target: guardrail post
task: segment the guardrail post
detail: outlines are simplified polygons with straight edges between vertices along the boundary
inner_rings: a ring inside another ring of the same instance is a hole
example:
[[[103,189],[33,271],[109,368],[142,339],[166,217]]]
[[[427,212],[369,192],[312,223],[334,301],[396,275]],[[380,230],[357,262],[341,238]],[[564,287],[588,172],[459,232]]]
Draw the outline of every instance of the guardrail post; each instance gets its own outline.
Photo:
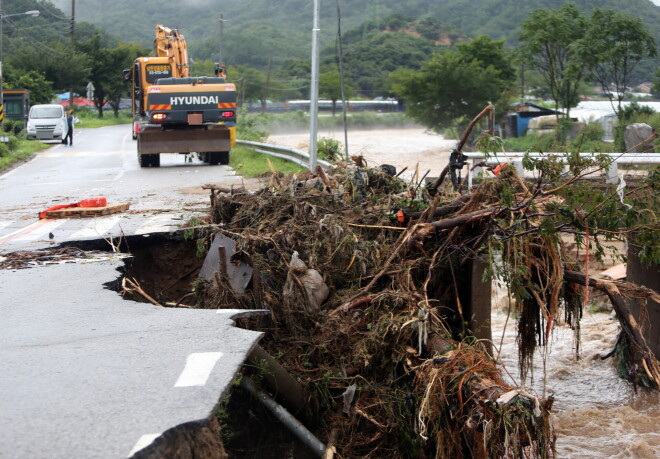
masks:
[[[618,181],[618,164],[616,161],[612,161],[608,167],[606,173],[606,183],[611,184],[616,184]]]
[[[513,165],[515,168],[518,175],[522,180],[524,177],[525,172],[522,163],[522,159],[516,159],[512,161]]]

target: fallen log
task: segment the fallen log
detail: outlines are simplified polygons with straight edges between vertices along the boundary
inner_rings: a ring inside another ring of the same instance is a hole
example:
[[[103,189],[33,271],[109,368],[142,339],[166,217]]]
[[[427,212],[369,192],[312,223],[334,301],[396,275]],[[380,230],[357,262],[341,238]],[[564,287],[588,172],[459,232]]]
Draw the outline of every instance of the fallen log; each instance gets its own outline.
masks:
[[[572,271],[564,270],[564,279],[568,282],[581,285],[587,285],[602,291],[607,294],[611,302],[621,324],[623,330],[636,350],[641,356],[641,363],[650,379],[654,382],[656,387],[660,387],[660,364],[649,347],[643,335],[641,328],[633,314],[625,303],[624,297],[618,287],[622,284],[627,291],[632,291],[637,290],[642,297],[651,298],[659,295],[655,292],[649,293],[645,287],[640,286],[627,282],[614,282],[601,279],[587,278],[585,274]]]
[[[436,208],[432,213],[432,217],[435,218],[441,217],[457,211],[466,203],[471,199],[472,195],[470,194],[464,194],[447,204],[441,207]],[[409,214],[411,219],[417,219],[421,218],[425,211],[420,211],[418,212],[414,212]]]
[[[469,223],[492,215],[500,207],[490,207],[488,208],[472,212],[448,219],[440,220],[430,223],[433,228],[438,231],[451,228]]]
[[[488,208],[460,215],[456,217],[436,221],[429,223],[419,223],[414,226],[411,231],[411,235],[408,244],[408,248],[417,247],[422,247],[423,241],[431,237],[440,231],[453,228],[489,217],[497,211],[501,207],[490,207]]]

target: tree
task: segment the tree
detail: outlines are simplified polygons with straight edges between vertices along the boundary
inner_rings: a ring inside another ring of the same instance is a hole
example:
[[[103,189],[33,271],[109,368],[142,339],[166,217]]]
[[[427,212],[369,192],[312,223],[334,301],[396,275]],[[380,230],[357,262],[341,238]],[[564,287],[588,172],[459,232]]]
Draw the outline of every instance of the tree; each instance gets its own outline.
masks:
[[[522,44],[520,49],[521,59],[535,68],[540,72],[549,88],[556,109],[565,108],[567,118],[572,107],[578,104],[578,89],[584,76],[585,64],[573,50],[573,44],[583,38],[587,22],[583,14],[571,3],[562,5],[558,10],[540,9],[536,10],[527,18],[521,22],[520,40]]]
[[[400,70],[392,74],[394,93],[406,100],[408,114],[423,125],[436,130],[453,125],[453,123],[465,124],[475,113],[479,113],[487,103],[498,99],[501,92],[499,73],[492,65],[484,67],[476,60],[466,61],[458,52],[447,51],[442,54],[436,54],[419,71]]]
[[[46,80],[43,74],[33,70],[27,71],[17,71],[8,68],[5,73],[4,84],[5,89],[13,88],[14,89],[28,89],[30,92],[30,100],[32,104],[45,104],[50,103],[53,99],[55,94],[51,82]]]
[[[46,80],[51,81],[55,92],[69,91],[72,87],[82,91],[88,80],[90,71],[90,59],[86,54],[77,50],[72,50],[68,44],[57,42],[47,44],[47,52],[43,49],[36,48],[30,44],[25,44],[15,49],[6,63],[18,72],[24,72],[35,71],[43,75]]]
[[[115,115],[118,116],[119,99],[126,93],[127,88],[121,77],[123,69],[131,67],[133,60],[141,55],[147,55],[148,51],[134,44],[120,44],[111,48],[102,47],[100,35],[95,35],[92,39],[78,44],[78,50],[86,54],[89,58],[91,68],[89,79],[94,86],[94,104],[98,112],[98,118],[103,117],[103,107],[106,102],[110,103]]]
[[[655,79],[656,77],[654,84],[652,88],[652,93],[653,97],[658,98],[660,98],[660,67],[656,70],[655,75]]]
[[[259,70],[245,66],[229,67],[227,74],[229,81],[235,82],[237,86],[238,106],[241,107],[247,102],[262,101],[264,94],[264,88],[266,85],[266,78],[265,73]]]
[[[497,71],[496,83],[499,88],[500,97],[491,100],[498,108],[498,112],[501,116],[506,112],[510,98],[514,91],[514,86],[517,76],[517,72],[513,65],[513,59],[509,52],[505,49],[504,40],[493,40],[487,36],[483,35],[465,43],[459,43],[457,46],[457,51],[462,60],[466,62],[474,61],[478,63],[483,67],[490,67]]]
[[[332,100],[332,115],[334,116],[336,112],[336,104],[337,100],[342,98],[340,72],[336,69],[324,72],[319,75],[319,96],[325,98]],[[345,79],[344,84],[345,88],[346,98],[350,98],[353,92],[353,88]]]
[[[655,57],[657,53],[655,41],[652,35],[644,26],[641,20],[612,10],[597,8],[592,11],[588,26],[584,37],[575,43],[575,48],[579,56],[588,66],[593,80],[599,84],[604,92],[610,100],[618,116],[622,109],[622,102],[629,89],[631,76],[639,62],[647,57]],[[615,108],[614,100],[618,101]]]
[[[113,48],[105,48],[107,52],[106,68],[108,72],[107,79],[104,83],[104,89],[106,93],[106,99],[108,103],[112,108],[115,117],[119,116],[119,108],[121,97],[126,96],[129,91],[125,81],[121,77],[123,69],[130,68],[135,59],[148,54],[148,50],[134,43],[120,43]]]
[[[504,40],[492,40],[489,36],[481,35],[471,41],[457,44],[457,50],[459,54],[466,62],[473,61],[477,61],[484,67],[491,66],[499,72],[498,78],[501,82],[502,89],[506,88],[515,82],[517,75],[516,69],[514,68],[512,58],[507,52],[504,46]]]
[[[399,68],[419,69],[423,63],[431,58],[433,51],[439,49],[432,41],[399,31],[385,33],[375,32],[354,42],[349,42],[347,38],[343,38],[345,74],[349,76],[351,80],[358,89],[360,93],[369,94],[373,97],[386,94],[383,83],[389,73]],[[336,65],[337,56],[335,46],[324,49],[322,53],[322,65]]]

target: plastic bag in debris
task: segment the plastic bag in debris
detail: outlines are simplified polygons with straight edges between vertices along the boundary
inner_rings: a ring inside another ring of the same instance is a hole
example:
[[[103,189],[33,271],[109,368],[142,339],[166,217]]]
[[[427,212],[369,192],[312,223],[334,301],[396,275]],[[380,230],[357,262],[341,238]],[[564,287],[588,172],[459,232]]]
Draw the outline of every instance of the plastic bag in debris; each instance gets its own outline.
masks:
[[[342,395],[343,399],[343,411],[345,414],[350,415],[350,409],[354,399],[355,393],[357,388],[357,384],[353,383],[352,385],[348,387]]]
[[[297,276],[304,289],[308,305],[309,312],[317,311],[329,295],[329,289],[322,276],[316,269],[308,269],[305,263],[300,259],[297,251],[294,251],[289,264],[290,270],[289,277],[285,285],[284,292],[285,299],[291,301],[295,295],[295,285],[291,276]]]
[[[323,182],[320,178],[316,177],[311,179],[300,182],[296,185],[298,189],[302,189],[306,190],[311,189],[316,189],[320,191],[324,190],[325,186]]]
[[[322,276],[317,270],[312,269],[308,269],[300,279],[302,284],[306,291],[309,304],[311,310],[315,311],[319,309],[321,305],[327,298],[329,294],[329,289]]]

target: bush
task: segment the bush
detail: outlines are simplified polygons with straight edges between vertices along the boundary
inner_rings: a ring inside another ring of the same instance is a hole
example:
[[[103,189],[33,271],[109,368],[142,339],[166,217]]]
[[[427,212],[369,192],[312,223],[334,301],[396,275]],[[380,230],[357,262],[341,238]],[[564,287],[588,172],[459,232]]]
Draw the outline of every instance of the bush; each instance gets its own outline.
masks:
[[[13,152],[17,150],[18,149],[19,141],[17,137],[12,135],[10,137],[9,135],[9,140],[6,145],[7,146],[9,151]]]
[[[266,120],[261,118],[262,115],[253,116],[243,113],[239,113],[237,117],[236,133],[237,139],[258,142],[263,142],[268,136],[268,132],[263,131],[258,129],[258,127],[267,124]]]
[[[351,112],[347,118],[348,127],[354,129],[367,129],[390,128],[399,129],[409,127],[415,127],[419,125],[402,113],[378,113],[373,111]],[[326,129],[330,129],[343,128],[343,116],[336,116],[332,117],[323,117],[319,118],[319,127]]]
[[[2,126],[2,130],[10,134],[17,135],[24,130],[25,125],[24,121],[18,120],[12,120],[6,119]]]
[[[602,141],[604,131],[600,123],[590,123],[585,126],[580,134],[569,144],[557,140],[557,133],[550,133],[539,136],[529,135],[517,138],[510,138],[504,139],[505,150],[509,151],[558,152],[565,152],[578,149],[582,152],[612,152],[614,148],[614,144]]]
[[[581,136],[584,141],[601,141],[604,135],[604,130],[601,124],[596,122],[592,122],[587,124],[582,131]]]
[[[10,152],[10,151],[6,144],[4,143],[0,143],[0,157],[5,157],[9,156]]]
[[[331,162],[336,162],[341,158],[342,150],[341,145],[339,141],[331,138],[321,137],[317,143],[317,151],[319,156],[324,159]]]
[[[636,102],[632,102],[622,109],[619,119],[630,124],[634,122],[644,122],[642,121],[634,121],[635,119],[644,118],[652,115],[656,113],[651,107],[641,105]]]
[[[651,107],[646,106],[642,106],[635,102],[632,102],[621,111],[621,116],[614,129],[615,144],[618,151],[626,151],[624,136],[626,126],[631,124],[640,123],[645,123],[654,128],[656,132],[660,132],[660,113],[655,112]],[[656,143],[654,143],[654,151],[659,151]]]

